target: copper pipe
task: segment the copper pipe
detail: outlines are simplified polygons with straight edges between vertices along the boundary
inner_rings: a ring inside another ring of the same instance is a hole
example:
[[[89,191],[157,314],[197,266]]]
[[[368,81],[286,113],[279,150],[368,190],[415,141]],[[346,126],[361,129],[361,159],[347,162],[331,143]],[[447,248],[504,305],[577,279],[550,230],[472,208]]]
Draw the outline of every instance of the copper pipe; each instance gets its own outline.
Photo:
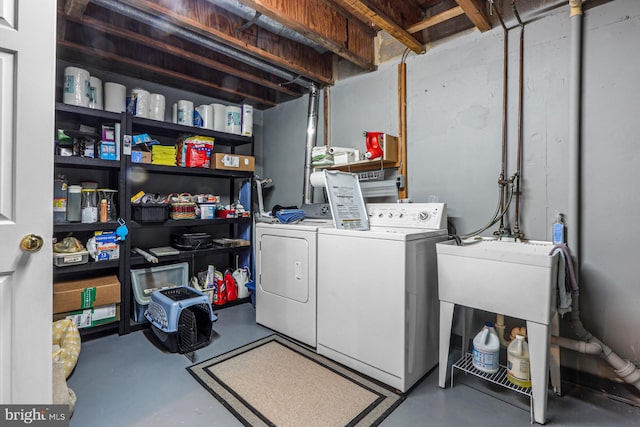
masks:
[[[519,227],[520,207],[520,184],[522,168],[522,157],[523,137],[522,133],[523,115],[523,69],[524,37],[524,24],[520,17],[516,7],[516,1],[512,0],[512,9],[520,27],[519,62],[519,78],[518,113],[518,127],[517,158],[516,185],[515,194],[516,192],[515,209],[515,223],[513,233],[516,237],[523,238],[524,236]]]
[[[501,165],[501,170],[499,178],[500,194],[500,205],[499,212],[503,212],[503,214],[500,218],[500,225],[497,233],[500,237],[504,231],[504,208],[507,196],[505,184],[507,161],[507,104],[508,100],[507,96],[508,92],[508,30],[500,13],[497,9],[494,9],[502,27],[504,36],[503,47],[503,100],[502,123],[502,142]]]

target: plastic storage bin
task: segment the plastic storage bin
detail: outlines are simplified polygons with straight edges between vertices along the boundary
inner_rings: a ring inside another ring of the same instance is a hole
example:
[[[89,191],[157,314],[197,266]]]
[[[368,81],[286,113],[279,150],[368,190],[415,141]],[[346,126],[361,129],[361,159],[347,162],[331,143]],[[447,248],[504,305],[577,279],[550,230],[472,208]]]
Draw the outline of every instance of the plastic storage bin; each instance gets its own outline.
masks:
[[[87,250],[71,253],[53,253],[53,262],[56,267],[62,267],[76,265],[85,264],[88,262],[88,258],[89,254]]]
[[[169,204],[147,204],[145,205],[132,205],[132,219],[139,222],[162,222],[166,221],[169,217]]]
[[[144,314],[151,299],[151,293],[155,290],[171,287],[188,285],[188,263],[184,262],[180,263],[140,269],[131,269],[131,281],[134,297],[134,302],[133,321],[140,322],[146,321]]]
[[[255,281],[250,281],[246,283],[245,286],[249,291],[251,299],[251,304],[252,302],[253,307],[255,307]]]

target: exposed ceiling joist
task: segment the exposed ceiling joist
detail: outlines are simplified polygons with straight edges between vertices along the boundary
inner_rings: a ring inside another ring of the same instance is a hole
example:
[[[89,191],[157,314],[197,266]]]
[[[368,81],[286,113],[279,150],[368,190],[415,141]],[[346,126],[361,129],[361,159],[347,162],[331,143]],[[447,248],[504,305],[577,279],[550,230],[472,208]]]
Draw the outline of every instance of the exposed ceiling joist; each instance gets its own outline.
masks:
[[[325,85],[333,84],[330,58],[319,57],[316,51],[311,48],[267,32],[261,32],[256,28],[252,26],[253,33],[236,33],[236,29],[245,22],[240,19],[228,14],[217,11],[215,7],[205,0],[181,0],[177,2],[170,0],[122,0],[120,1],[145,12],[153,14],[190,30],[211,38],[219,42],[277,66]]]
[[[67,20],[88,26],[93,29],[101,31],[106,34],[110,34],[135,43],[168,53],[178,58],[184,59],[237,77],[251,82],[283,93],[292,96],[299,96],[300,94],[289,89],[284,86],[231,66],[189,51],[181,47],[175,46],[167,43],[166,40],[162,41],[122,28],[111,25],[97,19],[86,16],[81,19],[67,17]]]
[[[458,4],[464,11],[467,16],[478,29],[482,32],[490,30],[492,26],[491,22],[484,10],[483,5],[479,0],[455,0]]]
[[[424,45],[419,40],[404,29],[404,28],[417,22],[421,19],[422,15],[421,10],[411,2],[405,1],[397,2],[386,0],[334,0],[334,1],[360,17],[363,21],[372,23],[384,30],[396,39],[416,53],[424,53],[426,50]],[[408,16],[414,16],[414,18],[405,18]],[[392,16],[396,16],[395,20]],[[403,20],[408,22],[401,22]]]
[[[240,0],[240,2],[273,19],[303,35],[345,59],[367,70],[372,71],[376,69],[374,62],[374,46],[372,37],[362,26],[354,25],[346,18],[335,11],[329,4],[322,0]],[[308,13],[312,10],[313,14]]]
[[[64,7],[64,13],[69,16],[73,17],[78,18],[82,17],[90,0],[66,0]]]
[[[92,57],[100,58],[134,67],[139,70],[143,70],[167,77],[177,80],[227,93],[260,104],[270,106],[276,105],[276,102],[239,91],[225,85],[220,85],[203,79],[195,78],[189,75],[169,70],[163,67],[125,57],[114,53],[101,50],[92,47],[88,47],[71,42],[62,40],[57,42],[58,46],[74,50]]]
[[[436,25],[446,21],[453,18],[464,14],[464,10],[459,6],[453,8],[429,17],[411,26],[406,28],[407,32],[412,34],[418,32]]]

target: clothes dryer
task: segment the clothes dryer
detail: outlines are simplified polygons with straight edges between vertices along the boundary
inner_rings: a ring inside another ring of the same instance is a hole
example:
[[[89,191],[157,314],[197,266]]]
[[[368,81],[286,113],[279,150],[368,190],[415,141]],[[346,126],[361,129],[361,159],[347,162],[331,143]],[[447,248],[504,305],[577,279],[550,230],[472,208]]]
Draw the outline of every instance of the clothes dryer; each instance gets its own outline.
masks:
[[[442,203],[417,204],[368,204],[366,208],[370,226],[369,231],[341,230],[333,228],[318,229],[318,299],[317,352],[404,392],[436,365],[438,358],[438,331],[439,307],[435,244],[447,239],[446,220],[446,205]]]
[[[294,224],[256,223],[256,322],[273,330],[312,347],[316,347],[316,302],[317,268],[317,230],[331,226],[333,222],[325,220],[304,220]]]

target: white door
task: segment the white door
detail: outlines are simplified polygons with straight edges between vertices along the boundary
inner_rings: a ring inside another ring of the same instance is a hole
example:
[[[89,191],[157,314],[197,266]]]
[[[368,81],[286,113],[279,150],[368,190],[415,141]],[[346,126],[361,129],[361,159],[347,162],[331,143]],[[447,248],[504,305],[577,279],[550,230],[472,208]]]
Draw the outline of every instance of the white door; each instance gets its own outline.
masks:
[[[52,263],[52,202],[55,66],[55,33],[56,2],[48,0],[0,0],[0,404],[50,404],[52,399],[51,370]],[[31,234],[41,236],[45,243],[39,251],[31,252],[20,249],[22,237]]]

